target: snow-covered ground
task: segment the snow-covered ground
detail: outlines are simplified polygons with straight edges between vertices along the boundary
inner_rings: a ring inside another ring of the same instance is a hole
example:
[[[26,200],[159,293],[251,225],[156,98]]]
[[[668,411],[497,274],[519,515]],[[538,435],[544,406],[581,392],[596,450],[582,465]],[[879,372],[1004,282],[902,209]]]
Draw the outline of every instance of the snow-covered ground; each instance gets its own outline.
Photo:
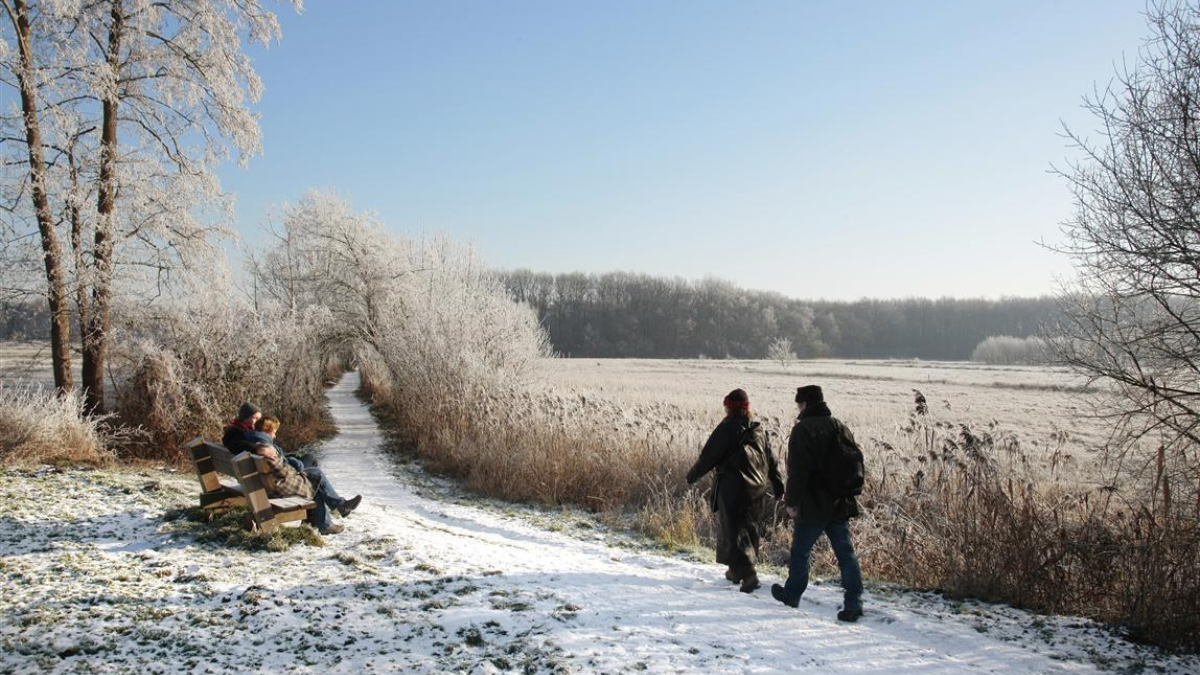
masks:
[[[386,456],[371,414],[353,396],[358,380],[352,373],[331,391],[331,405],[341,433],[322,450],[321,463],[343,494],[363,493],[364,505],[345,521],[345,533],[327,538],[325,547],[296,546],[286,553],[245,552],[198,541],[161,518],[168,508],[195,503],[196,484],[188,475],[51,469],[5,472],[0,489],[0,672],[327,673],[415,672],[420,673],[720,673],[1067,673],[1134,672],[1200,673],[1200,660],[1128,645],[1084,620],[1040,617],[1013,609],[877,588],[866,597],[866,618],[851,626],[834,620],[841,594],[836,582],[812,587],[797,610],[773,602],[766,587],[748,596],[723,580],[720,567],[654,553],[580,516],[476,504]]]

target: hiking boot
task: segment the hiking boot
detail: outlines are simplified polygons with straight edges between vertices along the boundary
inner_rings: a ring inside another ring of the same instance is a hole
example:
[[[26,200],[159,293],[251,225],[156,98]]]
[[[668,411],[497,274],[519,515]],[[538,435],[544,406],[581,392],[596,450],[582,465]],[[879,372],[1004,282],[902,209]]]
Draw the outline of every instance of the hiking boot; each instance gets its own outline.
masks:
[[[792,608],[798,608],[799,600],[789,600],[786,595],[784,587],[779,584],[773,584],[771,588],[771,594],[774,599]]]
[[[860,609],[843,609],[838,612],[837,617],[839,621],[849,622],[853,623],[863,616],[863,611]]]
[[[344,531],[344,526],[337,523],[333,523],[327,527],[319,530],[319,534],[326,535],[338,534]]]
[[[740,588],[739,590],[744,593],[751,593],[760,587],[760,584],[756,572],[752,570],[742,579]]]
[[[726,570],[724,575],[727,580],[733,583],[739,583],[741,580],[741,576],[731,567]]]
[[[358,507],[362,500],[362,495],[357,495],[349,500],[343,500],[342,504],[338,506],[336,510],[341,517],[346,517]]]

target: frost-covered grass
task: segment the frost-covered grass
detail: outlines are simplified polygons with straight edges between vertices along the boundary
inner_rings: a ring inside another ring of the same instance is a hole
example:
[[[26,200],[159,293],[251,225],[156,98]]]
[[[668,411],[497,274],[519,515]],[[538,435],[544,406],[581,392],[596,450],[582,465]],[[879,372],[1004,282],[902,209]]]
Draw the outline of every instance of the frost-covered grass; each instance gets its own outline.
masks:
[[[283,552],[298,544],[323,547],[324,541],[314,528],[305,523],[292,527],[280,527],[267,534],[258,530],[248,531],[245,526],[248,511],[244,506],[218,510],[194,506],[175,510],[164,513],[164,519],[172,524],[172,531],[189,534],[199,542],[214,542],[228,547],[254,551]]]
[[[270,552],[267,542],[246,546],[246,539],[229,542],[208,524],[198,525],[183,517],[197,496],[195,480],[177,474],[45,468],[37,470],[5,470],[0,475],[0,572],[6,580],[0,611],[0,673],[42,673],[308,672],[309,667],[345,673],[350,666],[409,672],[464,672],[480,662],[507,663],[512,672],[558,673],[559,654],[537,625],[565,605],[551,592],[512,588],[498,593],[463,573],[442,572],[443,561],[412,556],[410,547],[385,534],[360,530],[356,536],[330,540],[326,547],[294,546],[283,552]],[[474,573],[484,580],[497,577],[481,566]],[[500,620],[528,612],[530,620]]]
[[[78,394],[57,397],[53,389],[39,385],[27,384],[23,386],[0,387],[0,464],[19,464],[59,462],[99,464],[113,459],[106,446],[114,435],[107,418],[88,418],[83,415],[83,400]]]
[[[1044,617],[1007,607],[906,592],[892,586],[870,584],[865,619],[852,626],[834,621],[841,590],[829,582],[813,584],[797,611],[780,606],[764,590],[747,596],[722,579],[719,566],[642,545],[584,512],[485,502],[388,455],[367,412],[350,397],[351,383],[333,390],[333,411],[342,433],[325,446],[320,462],[339,489],[366,497],[343,534],[326,538],[324,547],[295,546],[285,552],[251,551],[201,539],[166,516],[196,503],[195,478],[170,472],[57,469],[0,471],[0,563],[5,584],[0,599],[0,672],[27,673],[312,673],[412,672],[417,673],[778,673],[802,671],[886,674],[1200,672],[1200,661],[1129,644],[1100,625],[1081,619]],[[764,582],[780,579],[769,569]]]

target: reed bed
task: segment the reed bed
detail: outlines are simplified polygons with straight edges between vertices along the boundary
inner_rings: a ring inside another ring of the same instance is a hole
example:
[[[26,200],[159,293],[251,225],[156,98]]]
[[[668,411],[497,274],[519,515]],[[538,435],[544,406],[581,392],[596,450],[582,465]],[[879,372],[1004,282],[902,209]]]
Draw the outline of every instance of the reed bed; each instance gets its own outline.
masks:
[[[1200,532],[1195,488],[1174,487],[1174,500],[1162,498],[1166,474],[1115,481],[1100,480],[1106,471],[1090,457],[1079,458],[1065,431],[1054,431],[1038,445],[998,423],[958,423],[950,410],[931,412],[928,407],[891,422],[854,428],[867,456],[868,484],[861,501],[865,514],[852,525],[857,546],[868,578],[1053,613],[1077,614],[1111,624],[1132,638],[1183,649],[1200,649]],[[550,505],[577,504],[639,529],[665,543],[681,547],[712,546],[716,526],[704,497],[709,481],[688,488],[683,477],[717,419],[711,413],[667,404],[627,405],[614,398],[548,389],[429,398],[375,388],[366,373],[365,390],[390,409],[405,444],[431,467],[454,477],[479,494]],[[791,528],[778,509],[767,505],[762,522],[765,560],[786,565]],[[792,420],[765,417],[781,466]],[[837,576],[830,551],[821,546],[814,557],[817,573]]]

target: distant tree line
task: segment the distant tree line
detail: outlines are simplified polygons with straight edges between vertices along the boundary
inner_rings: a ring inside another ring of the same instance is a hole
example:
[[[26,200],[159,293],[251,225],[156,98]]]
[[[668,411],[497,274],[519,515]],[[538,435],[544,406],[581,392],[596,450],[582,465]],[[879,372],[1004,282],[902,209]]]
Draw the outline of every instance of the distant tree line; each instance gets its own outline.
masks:
[[[50,315],[45,303],[41,302],[27,301],[28,302],[0,303],[0,340],[44,340],[49,331]]]
[[[772,342],[786,338],[797,357],[890,358],[916,358],[934,360],[968,360],[977,346],[989,336],[1029,337],[1059,317],[1054,298],[938,299],[861,300],[848,302],[798,300],[777,293],[744,289],[726,281],[711,278],[698,281],[621,272],[598,274],[572,273],[550,274],[521,269],[499,273],[514,299],[535,307],[557,353],[571,357],[680,358],[765,358]]]

